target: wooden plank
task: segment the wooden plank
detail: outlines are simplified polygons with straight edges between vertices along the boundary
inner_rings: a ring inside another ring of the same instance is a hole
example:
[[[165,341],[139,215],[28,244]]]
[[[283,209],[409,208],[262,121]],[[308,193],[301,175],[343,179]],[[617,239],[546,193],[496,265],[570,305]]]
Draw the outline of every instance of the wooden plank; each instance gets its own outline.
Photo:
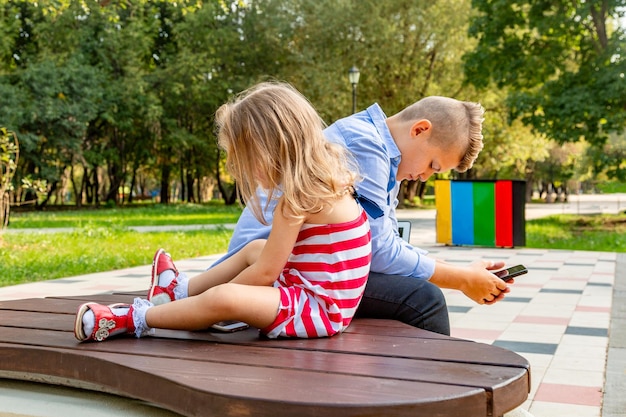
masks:
[[[191,332],[156,329],[156,336],[165,338],[199,340],[213,340],[217,338],[224,343],[252,345],[261,345],[268,347],[334,352],[339,353],[344,352],[392,357],[436,360],[460,363],[473,363],[486,365],[505,366],[529,369],[529,364],[525,359],[511,351],[494,346],[473,342],[458,342],[454,340],[426,339],[403,337],[368,335],[346,333],[330,338],[308,339],[291,339],[271,340],[259,338],[254,330],[234,333],[230,335],[222,335],[210,332]]]
[[[107,304],[120,302],[125,303],[131,303],[134,297],[129,295],[101,294],[96,295],[92,295],[62,298],[37,298],[18,300],[14,300],[0,301],[0,310],[30,311],[37,312],[48,312],[70,314],[75,314],[79,305],[88,301],[92,301]]]
[[[166,338],[211,341],[219,341],[224,343],[258,345],[281,348],[336,352],[343,352],[422,359],[432,359],[463,363],[475,363],[487,365],[504,365],[528,369],[529,365],[525,359],[511,351],[494,346],[465,341],[444,339],[422,339],[417,337],[397,336],[381,336],[372,334],[346,333],[331,338],[309,339],[292,339],[270,340],[259,337],[257,329],[227,334],[204,331],[193,332],[156,329],[156,336]],[[45,314],[28,312],[13,311],[3,311],[2,323],[12,326],[20,326],[20,323],[32,323],[30,327],[45,329],[51,328],[73,330],[74,315],[60,314],[58,318],[52,318],[56,314],[49,312]],[[42,310],[47,310],[42,302]]]
[[[431,401],[439,401],[443,393],[456,393],[448,388],[460,389],[465,395],[451,394],[460,401],[469,401],[465,406],[451,401],[444,402],[464,410],[475,406],[475,389],[483,395],[481,403],[487,414],[479,410],[477,415],[500,415],[519,405],[526,399],[530,386],[528,361],[516,354],[500,348],[435,334],[394,321],[357,319],[344,334],[332,338],[318,339],[270,340],[260,337],[255,329],[229,334],[206,331],[194,332],[157,330],[157,336],[140,340],[121,337],[102,343],[79,343],[71,336],[76,308],[85,300],[106,303],[131,301],[137,294],[102,294],[74,297],[22,300],[0,303],[0,341],[5,342],[4,349],[15,353],[23,349],[43,351],[42,357],[52,364],[60,357],[70,355],[106,361],[122,352],[131,365],[124,368],[143,372],[143,384],[150,380],[151,365],[145,370],[132,366],[132,362],[158,364],[162,361],[179,361],[179,374],[169,375],[174,369],[167,370],[168,378],[189,378],[187,367],[207,367],[219,370],[221,376],[246,375],[251,382],[271,369],[272,378],[285,378],[285,372],[299,381],[314,380],[323,387],[323,376],[331,375],[338,392],[341,385],[347,383],[368,397],[376,397],[380,391],[370,378],[380,384],[389,380],[403,388],[393,391],[400,395],[405,388],[410,395],[405,403],[396,406],[388,404],[374,407],[387,407],[380,415],[405,415],[407,404],[414,404],[416,384],[434,385]],[[238,395],[248,398],[237,404],[247,410],[254,406],[270,411],[277,403],[269,406],[265,398],[259,399],[240,391]],[[330,410],[342,415],[359,415],[356,408],[348,404],[339,396]],[[281,395],[282,401],[291,401],[288,395],[290,383]],[[296,415],[302,415],[301,404],[289,409]],[[23,357],[18,363],[32,368],[36,366]],[[328,404],[322,404],[317,412],[328,414]],[[3,361],[2,369],[14,368],[16,364]],[[231,383],[252,389],[240,380]],[[351,408],[356,414],[349,414],[343,407]],[[412,414],[417,415],[457,415],[453,414]],[[421,405],[414,413],[427,409]],[[447,406],[440,405],[438,409],[441,413]],[[38,373],[31,370],[24,373],[32,375]],[[326,401],[333,397],[326,392]]]
[[[72,301],[69,307],[66,300],[61,306],[57,304],[59,300],[44,299],[31,303],[29,299],[26,304],[15,304],[8,308],[0,308],[2,312],[1,324],[18,327],[24,323],[31,323],[35,328],[65,330],[72,328],[77,306],[84,301],[76,302]],[[448,340],[453,339],[459,341],[473,343],[463,339],[456,339],[409,326],[400,322],[392,320],[362,319],[355,319],[345,333],[351,333],[369,335],[415,337],[430,339]],[[54,316],[64,314],[68,316],[65,320]],[[40,313],[51,313],[49,316]],[[59,325],[59,328],[49,327]]]
[[[262,358],[263,367],[289,368],[295,364],[301,369],[325,373],[329,372],[381,378],[398,379],[481,388],[491,393],[490,403],[497,409],[505,407],[504,412],[524,401],[530,386],[527,369],[494,365],[453,363],[437,360],[419,360],[383,355],[372,355],[356,353],[349,349],[334,353],[311,349],[291,348],[289,343],[274,344],[271,340],[261,339],[258,345],[238,345],[227,341],[236,334],[212,334],[213,340],[187,338],[182,340],[149,338],[139,341],[132,338],[118,338],[102,343],[79,343],[67,332],[14,328],[0,329],[0,334],[5,342],[20,340],[24,345],[74,348],[80,351],[111,353],[122,351],[139,356],[159,358],[168,357],[200,361],[255,365]],[[179,332],[202,337],[206,332]],[[25,317],[15,318],[23,324]],[[26,322],[38,322],[31,317]],[[252,338],[259,339],[253,331]],[[44,328],[49,323],[43,322]]]
[[[387,320],[377,320],[381,323],[404,327],[403,332],[395,334],[380,334],[374,327],[365,332],[366,325],[361,326],[361,332],[347,331],[340,337],[312,339],[266,340],[258,337],[256,330],[227,334],[227,341],[238,343],[260,343],[293,348],[298,346],[303,349],[342,351],[342,344],[349,344],[348,350],[371,354],[387,354],[392,353],[396,356],[428,358],[443,360],[489,364],[504,364],[528,368],[528,361],[511,351],[497,347],[438,335],[400,323]],[[91,300],[102,303],[129,302],[133,296],[107,295],[94,295],[96,296],[73,297],[66,299],[56,299],[52,298],[23,300],[21,303],[15,302],[0,303],[0,309],[5,310],[74,314],[78,306],[87,300]],[[183,338],[202,340],[214,340],[219,334],[208,332],[184,332],[157,329],[157,334],[162,337]],[[458,355],[459,346],[454,343],[462,343],[463,356]],[[73,317],[71,317],[68,329],[73,329]],[[419,339],[419,346],[414,345],[415,339]],[[424,337],[425,333],[431,335],[428,339]],[[359,320],[357,319],[354,326],[357,327]]]
[[[280,416],[314,416],[322,414],[332,416],[356,416],[368,413],[403,416],[426,416],[441,415],[442,410],[463,409],[470,415],[486,415],[486,394],[480,389],[369,377],[286,369],[192,361],[173,358],[153,358],[128,354],[85,351],[78,353],[74,351],[11,346],[3,343],[0,347],[0,354],[14,364],[15,372],[35,373],[55,376],[66,381],[70,385],[75,381],[83,381],[101,386],[105,391],[159,404],[173,411],[189,416],[227,416],[236,415],[275,416],[279,410]]]
[[[79,344],[66,333],[55,332],[48,330],[35,331],[30,329],[9,328],[1,331],[1,341],[8,344],[17,339],[23,344],[42,347],[74,349],[84,351],[114,353],[122,351],[128,354],[143,356],[181,358],[198,361],[253,365],[259,364],[259,357],[263,358],[262,366],[278,368],[297,368],[319,372],[329,372],[386,378],[455,385],[472,386],[492,391],[495,386],[502,385],[503,381],[514,381],[515,386],[526,382],[525,371],[520,368],[477,364],[463,364],[438,361],[355,354],[351,352],[335,353],[321,351],[292,349],[258,346],[225,345],[217,342],[205,342],[201,343],[191,340],[175,340],[147,338],[138,343],[132,337],[112,339],[104,343],[87,343]],[[499,389],[506,390],[512,388],[507,384]]]

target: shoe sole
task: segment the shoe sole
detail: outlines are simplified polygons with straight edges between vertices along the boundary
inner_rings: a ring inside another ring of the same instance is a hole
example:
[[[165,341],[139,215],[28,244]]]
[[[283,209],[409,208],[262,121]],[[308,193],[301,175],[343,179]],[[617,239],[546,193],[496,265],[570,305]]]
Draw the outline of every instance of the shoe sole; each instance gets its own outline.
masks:
[[[152,297],[149,301],[156,306],[157,305],[167,304],[168,303],[172,301],[169,295],[165,293],[160,293],[162,294],[156,294],[158,295]]]
[[[90,338],[84,333],[83,324],[83,317],[86,312],[90,309],[90,305],[98,304],[93,302],[89,302],[83,304],[79,306],[77,312],[74,325],[74,334],[77,339],[82,342]]]
[[[162,249],[158,249],[153,258],[151,284],[147,299],[151,302],[154,295],[155,288],[158,286],[158,278],[157,269],[158,263],[160,256],[164,254],[166,250]]]

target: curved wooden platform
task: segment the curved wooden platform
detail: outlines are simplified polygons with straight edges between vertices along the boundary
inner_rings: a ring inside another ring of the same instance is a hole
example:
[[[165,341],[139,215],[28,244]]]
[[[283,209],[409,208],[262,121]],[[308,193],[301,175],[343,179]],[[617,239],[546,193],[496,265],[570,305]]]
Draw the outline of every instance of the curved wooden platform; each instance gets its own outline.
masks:
[[[140,339],[123,337],[100,343],[78,343],[72,333],[75,310],[84,301],[111,302],[130,302],[135,294],[112,294],[77,297],[0,301],[0,377],[45,382],[106,392],[153,403],[186,416],[299,416],[458,416],[461,409],[464,416],[498,416],[524,403],[530,388],[530,371],[528,361],[511,351],[488,345],[442,336],[393,321],[358,319],[343,335],[322,339],[266,340],[254,329],[234,333],[169,331],[157,330],[156,336]]]

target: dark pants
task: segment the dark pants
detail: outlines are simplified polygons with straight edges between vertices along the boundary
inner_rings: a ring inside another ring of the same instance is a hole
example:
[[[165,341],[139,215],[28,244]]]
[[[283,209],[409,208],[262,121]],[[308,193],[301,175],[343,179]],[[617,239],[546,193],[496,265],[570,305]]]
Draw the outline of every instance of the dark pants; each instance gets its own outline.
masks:
[[[362,300],[355,317],[385,319],[394,319],[419,328],[446,335],[450,335],[450,327],[446,301],[440,288],[426,280],[402,276],[380,274],[371,272],[369,276]]]

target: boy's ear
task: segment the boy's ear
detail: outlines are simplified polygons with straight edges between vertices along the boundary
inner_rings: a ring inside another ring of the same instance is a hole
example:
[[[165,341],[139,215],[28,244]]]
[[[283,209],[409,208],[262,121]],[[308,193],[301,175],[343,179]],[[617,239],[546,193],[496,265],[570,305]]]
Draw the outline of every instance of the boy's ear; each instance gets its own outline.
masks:
[[[430,130],[432,126],[431,122],[429,120],[425,119],[420,119],[413,124],[411,128],[411,137],[414,138],[421,134],[426,132]]]

